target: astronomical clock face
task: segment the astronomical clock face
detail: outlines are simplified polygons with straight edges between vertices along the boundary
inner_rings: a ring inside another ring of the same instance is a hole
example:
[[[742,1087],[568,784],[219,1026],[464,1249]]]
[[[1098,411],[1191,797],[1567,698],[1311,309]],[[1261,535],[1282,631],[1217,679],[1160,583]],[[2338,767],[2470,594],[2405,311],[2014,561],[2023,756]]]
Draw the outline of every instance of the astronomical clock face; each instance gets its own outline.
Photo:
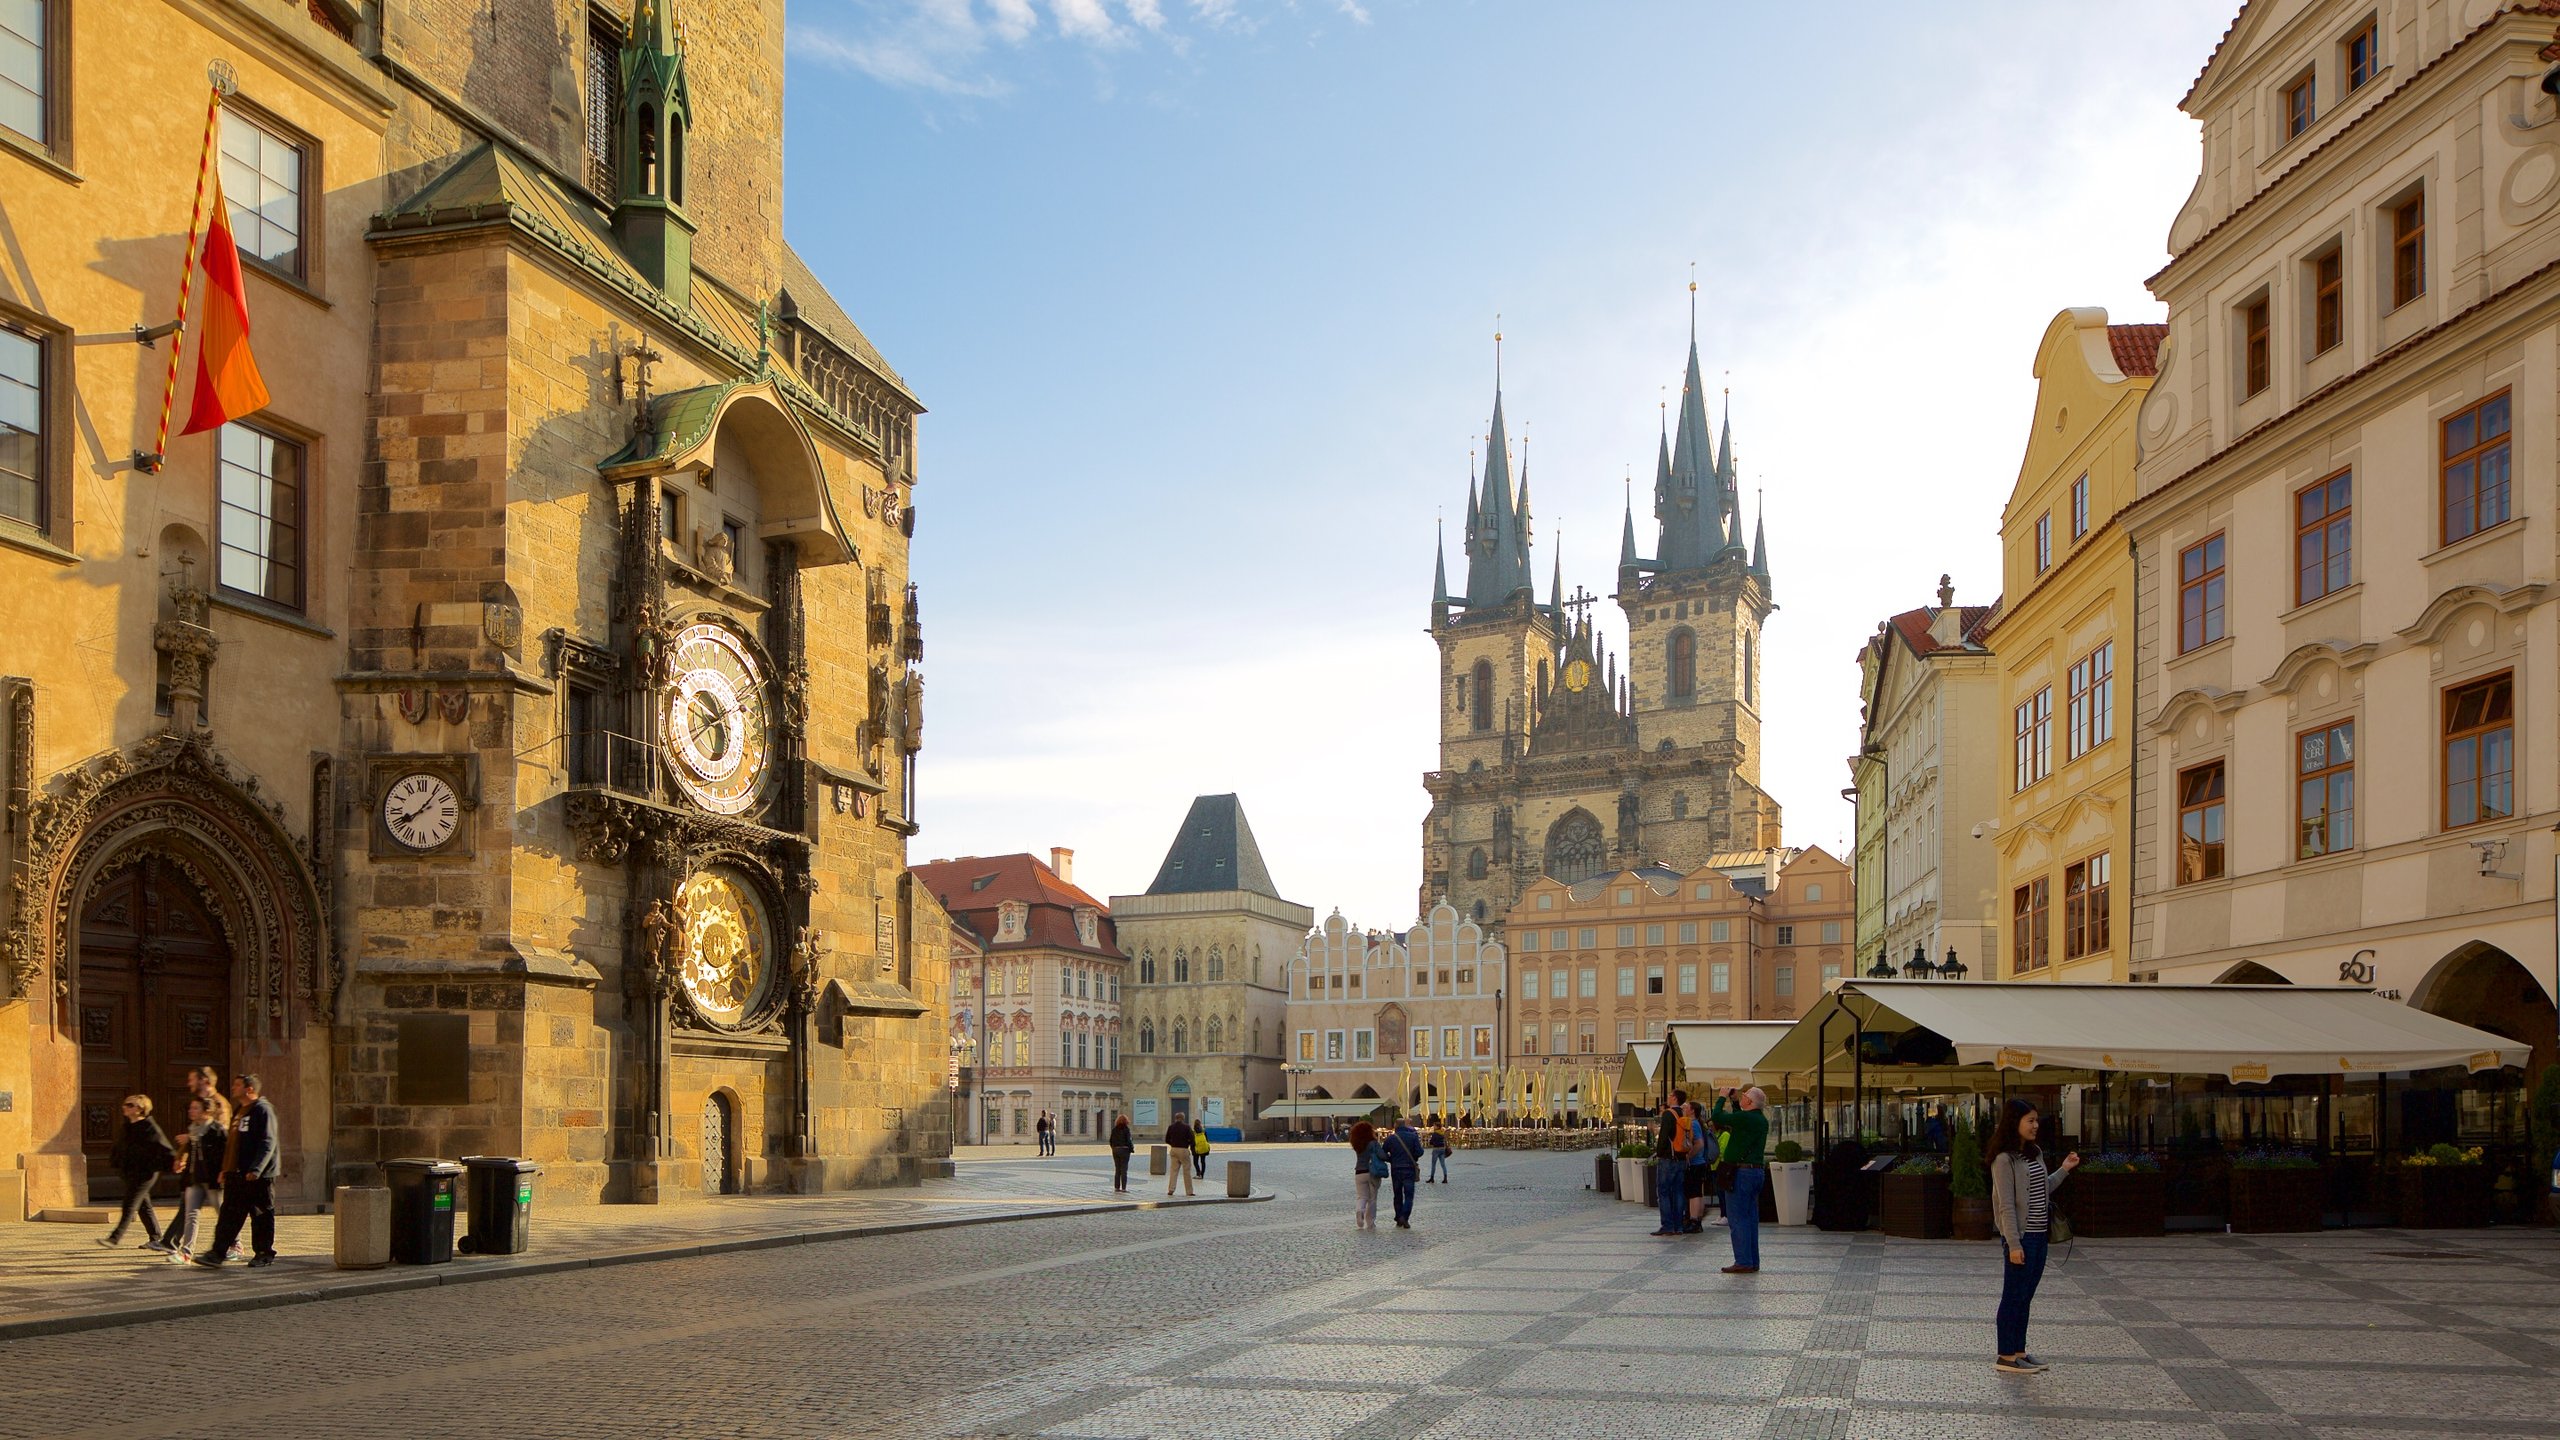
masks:
[[[770,767],[771,741],[764,677],[755,659],[735,634],[721,625],[706,622],[690,625],[677,635],[671,651],[671,678],[665,691],[665,729],[674,777],[685,792],[704,808],[723,814],[738,814],[751,808],[761,794]]]
[[[757,890],[736,871],[715,866],[694,875],[680,891],[679,983],[694,1009],[708,1022],[728,1029],[746,1022],[762,1008],[773,976],[772,947],[767,913]]]
[[[1564,666],[1563,675],[1564,683],[1569,690],[1579,692],[1587,688],[1593,678],[1593,666],[1587,661],[1576,659]]]

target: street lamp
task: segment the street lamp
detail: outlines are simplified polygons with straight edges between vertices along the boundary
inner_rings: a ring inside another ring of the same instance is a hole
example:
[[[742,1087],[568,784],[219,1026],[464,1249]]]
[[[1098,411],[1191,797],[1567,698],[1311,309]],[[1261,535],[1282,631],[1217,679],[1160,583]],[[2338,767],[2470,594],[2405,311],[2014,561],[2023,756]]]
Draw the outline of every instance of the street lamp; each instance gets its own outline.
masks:
[[[1290,1118],[1291,1124],[1290,1129],[1293,1134],[1297,1131],[1300,1118],[1296,1110],[1295,1091],[1298,1078],[1303,1075],[1312,1074],[1313,1067],[1302,1064],[1291,1064],[1283,1067],[1285,1073],[1288,1077],[1291,1112]]]
[[[1959,961],[1956,949],[1951,944],[1946,953],[1945,961],[1937,968],[1941,979],[1959,981],[1963,979],[1968,969]]]
[[[1887,960],[1884,951],[1880,949],[1874,965],[1868,973],[1870,978],[1887,979],[1894,977],[1895,972]]]
[[[1924,945],[1915,944],[1913,956],[1904,966],[1903,973],[1905,978],[1929,980],[1933,976],[1934,968],[1927,958]]]

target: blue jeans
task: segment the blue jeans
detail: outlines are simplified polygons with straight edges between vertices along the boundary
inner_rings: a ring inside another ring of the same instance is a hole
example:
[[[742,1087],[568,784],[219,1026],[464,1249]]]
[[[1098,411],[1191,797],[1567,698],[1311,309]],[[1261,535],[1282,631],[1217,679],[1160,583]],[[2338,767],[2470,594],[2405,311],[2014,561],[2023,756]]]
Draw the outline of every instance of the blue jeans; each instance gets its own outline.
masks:
[[[2012,1263],[2004,1242],[2001,1252],[2002,1268],[2002,1291],[1996,1315],[1998,1357],[2014,1356],[2027,1351],[2026,1338],[2032,1302],[2046,1265],[2048,1250],[2048,1234],[2038,1232],[2021,1234],[2020,1247],[2025,1263]]]
[[[1429,1177],[1445,1182],[1448,1178],[1448,1151],[1432,1150],[1429,1154]]]
[[[1687,1223],[1685,1200],[1685,1177],[1688,1167],[1685,1158],[1674,1156],[1661,1159],[1656,1166],[1656,1186],[1661,1230],[1677,1232],[1685,1231]]]
[[[1765,1168],[1745,1165],[1737,1168],[1727,1207],[1727,1215],[1735,1265],[1756,1268],[1760,1265],[1759,1243],[1760,1196],[1767,1179]]]
[[[1417,1185],[1417,1173],[1411,1170],[1397,1170],[1391,1175],[1393,1218],[1400,1225],[1408,1223],[1413,1211]]]

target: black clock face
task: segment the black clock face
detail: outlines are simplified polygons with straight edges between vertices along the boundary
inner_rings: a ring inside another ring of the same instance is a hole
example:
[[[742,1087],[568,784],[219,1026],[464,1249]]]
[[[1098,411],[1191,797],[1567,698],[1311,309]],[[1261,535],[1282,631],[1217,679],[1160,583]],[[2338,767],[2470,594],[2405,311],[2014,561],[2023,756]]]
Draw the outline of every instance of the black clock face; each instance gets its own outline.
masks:
[[[421,772],[402,776],[386,792],[380,809],[385,830],[395,842],[410,850],[422,852],[436,849],[451,840],[459,825],[459,801],[450,784],[440,776]]]
[[[771,743],[764,676],[751,652],[728,628],[704,621],[681,630],[672,647],[672,674],[664,697],[667,750],[676,782],[695,802],[717,813],[736,814],[750,809],[762,791],[770,767]]]

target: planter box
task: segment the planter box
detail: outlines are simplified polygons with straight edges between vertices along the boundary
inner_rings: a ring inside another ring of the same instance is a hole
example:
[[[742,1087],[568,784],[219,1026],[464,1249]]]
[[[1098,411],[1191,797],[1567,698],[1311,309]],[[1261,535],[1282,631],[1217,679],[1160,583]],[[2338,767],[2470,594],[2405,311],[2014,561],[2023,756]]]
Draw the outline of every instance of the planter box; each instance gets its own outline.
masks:
[[[2083,1170],[2073,1174],[2064,1190],[2075,1235],[2097,1238],[2157,1237],[2165,1233],[2167,1178],[2159,1171],[2093,1173]]]
[[[2329,1177],[2326,1167],[2279,1169],[2234,1166],[2230,1172],[2230,1226],[2237,1233],[2295,1233],[2321,1230]]]
[[[1992,1238],[1996,1229],[1990,1197],[1986,1196],[1976,1197],[1954,1197],[1952,1201],[1952,1224],[1954,1239],[1979,1241]]]
[[[1888,1236],[1917,1239],[1952,1238],[1952,1199],[1947,1175],[1912,1175],[1889,1173],[1879,1177],[1883,1232]]]
[[[2487,1165],[2453,1166],[2403,1166],[2398,1171],[2401,1228],[2485,1228],[2490,1222],[2490,1205],[2494,1175]]]

